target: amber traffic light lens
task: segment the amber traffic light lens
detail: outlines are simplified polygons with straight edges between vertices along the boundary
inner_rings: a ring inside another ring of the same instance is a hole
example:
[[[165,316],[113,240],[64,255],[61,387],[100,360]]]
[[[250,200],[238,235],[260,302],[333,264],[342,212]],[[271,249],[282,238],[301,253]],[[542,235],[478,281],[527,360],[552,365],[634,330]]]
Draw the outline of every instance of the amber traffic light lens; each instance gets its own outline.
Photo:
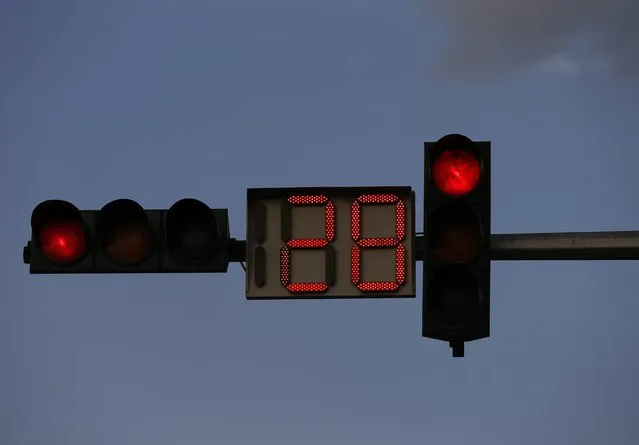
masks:
[[[191,265],[201,265],[210,262],[218,252],[219,242],[217,228],[217,222],[212,210],[206,204],[194,199],[184,199],[174,204],[167,213],[166,222],[167,246],[170,254],[181,263]]]
[[[147,225],[138,222],[124,223],[121,226],[114,228],[111,237],[105,243],[104,251],[111,261],[125,266],[129,266],[137,264],[145,260],[150,254],[152,250],[152,239],[150,231]]]
[[[481,175],[481,166],[478,158],[468,151],[459,149],[443,151],[435,161],[432,168],[433,180],[438,189],[445,194],[450,196],[457,197],[465,195],[474,190],[479,182]]]
[[[428,216],[428,227],[429,245],[439,259],[447,263],[458,264],[467,262],[475,258],[483,247],[484,240],[481,224],[477,215],[469,206],[464,205],[443,206]]]
[[[51,261],[60,265],[64,265],[74,263],[84,256],[87,247],[86,242],[84,225],[75,220],[63,220],[46,223],[39,233],[38,240],[41,253]]]
[[[118,200],[108,204],[99,212],[97,223],[97,233],[102,250],[109,260],[121,266],[132,266],[140,263],[149,257],[154,248],[153,237],[145,212],[136,202],[128,200]]]
[[[432,283],[426,290],[429,296],[427,301],[429,312],[438,320],[442,323],[452,328],[462,328],[474,322],[481,313],[483,305],[483,299],[480,288],[472,278],[464,275],[460,277],[458,274],[452,274],[443,275]]]

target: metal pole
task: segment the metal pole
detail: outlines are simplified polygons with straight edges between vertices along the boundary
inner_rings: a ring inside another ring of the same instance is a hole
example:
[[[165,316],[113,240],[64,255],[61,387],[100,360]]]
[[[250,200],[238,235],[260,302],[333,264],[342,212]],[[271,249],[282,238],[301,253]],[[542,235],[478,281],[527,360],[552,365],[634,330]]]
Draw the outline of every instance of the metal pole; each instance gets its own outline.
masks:
[[[541,261],[564,260],[572,261],[583,260],[639,260],[639,231],[619,231],[615,232],[590,232],[556,233],[500,234],[491,235],[491,261]],[[231,262],[242,262],[246,260],[246,242],[242,240],[231,239]],[[416,261],[424,261],[424,235],[416,235]]]
[[[246,240],[238,240],[232,237],[229,241],[230,262],[246,262]]]
[[[491,236],[491,259],[495,261],[520,261],[530,260],[534,261],[553,260],[639,260],[639,231],[620,231],[618,232],[592,232],[556,233],[504,234]]]

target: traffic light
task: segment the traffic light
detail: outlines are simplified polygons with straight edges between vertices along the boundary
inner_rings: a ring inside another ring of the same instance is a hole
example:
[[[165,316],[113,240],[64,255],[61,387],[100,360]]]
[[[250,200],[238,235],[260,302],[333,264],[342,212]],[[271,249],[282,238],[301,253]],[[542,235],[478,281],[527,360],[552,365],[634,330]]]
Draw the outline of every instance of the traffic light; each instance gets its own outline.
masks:
[[[491,201],[490,142],[474,142],[465,136],[451,133],[435,143],[425,143],[424,245],[423,280],[422,337],[448,341],[453,351],[453,356],[460,357],[464,355],[464,343],[488,337],[490,333],[490,269]]]
[[[194,199],[182,199],[166,210],[146,210],[133,200],[119,199],[109,203],[99,210],[80,210],[68,201],[51,200],[40,203],[33,211],[31,221],[32,235],[24,254],[26,263],[30,264],[30,274],[94,273],[157,273],[198,272],[223,273],[227,271],[230,258],[230,242],[228,209],[212,209],[202,202]]]

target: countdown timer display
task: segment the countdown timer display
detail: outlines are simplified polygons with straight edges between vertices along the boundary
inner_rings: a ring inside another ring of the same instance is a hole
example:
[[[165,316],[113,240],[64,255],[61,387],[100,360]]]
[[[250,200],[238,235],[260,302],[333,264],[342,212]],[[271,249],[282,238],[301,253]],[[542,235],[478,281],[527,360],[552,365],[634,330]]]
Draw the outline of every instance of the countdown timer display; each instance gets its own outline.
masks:
[[[414,218],[415,212],[414,193],[410,187],[344,187],[322,188],[307,188],[247,189],[247,207],[246,298],[251,299],[393,298],[415,298]]]

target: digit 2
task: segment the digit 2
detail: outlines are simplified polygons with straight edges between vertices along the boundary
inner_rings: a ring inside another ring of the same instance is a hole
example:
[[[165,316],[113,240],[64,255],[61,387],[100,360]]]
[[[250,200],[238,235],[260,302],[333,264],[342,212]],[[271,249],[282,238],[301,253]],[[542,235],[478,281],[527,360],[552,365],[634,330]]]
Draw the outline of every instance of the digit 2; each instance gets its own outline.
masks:
[[[332,201],[325,195],[295,195],[290,197],[282,203],[281,216],[281,239],[284,244],[280,251],[280,279],[283,286],[293,293],[324,293],[333,285],[335,274],[335,251],[332,243],[335,239],[335,207]],[[291,255],[295,249],[315,249],[324,251],[326,260],[326,273],[324,281],[316,282],[291,282],[291,276],[292,266]],[[325,236],[321,238],[310,238],[296,239],[292,238],[292,210],[294,206],[324,206],[324,216]]]

